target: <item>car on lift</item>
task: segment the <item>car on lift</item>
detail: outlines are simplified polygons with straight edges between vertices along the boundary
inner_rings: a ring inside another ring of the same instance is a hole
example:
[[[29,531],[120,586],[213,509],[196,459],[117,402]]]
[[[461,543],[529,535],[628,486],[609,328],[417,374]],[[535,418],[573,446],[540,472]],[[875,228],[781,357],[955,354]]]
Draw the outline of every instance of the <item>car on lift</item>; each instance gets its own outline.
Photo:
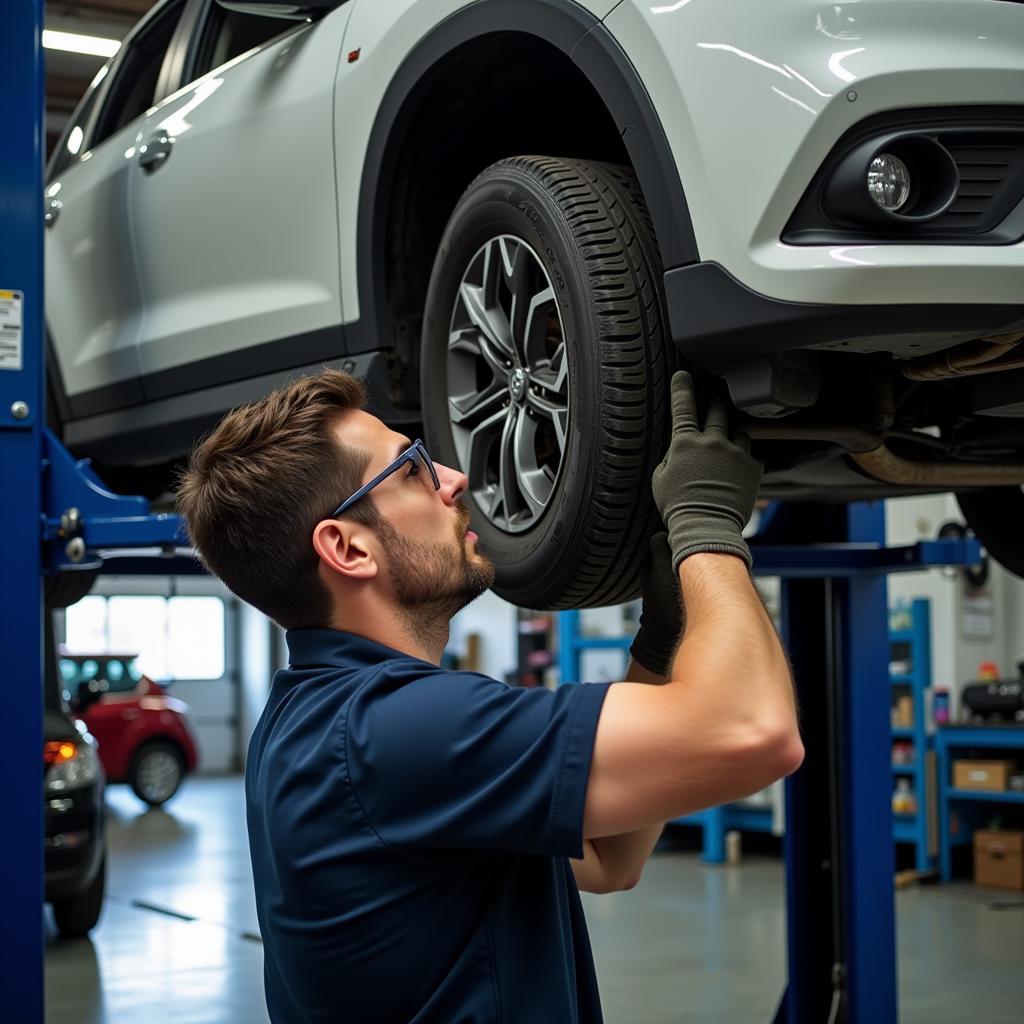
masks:
[[[727,394],[764,467],[763,498],[839,502],[954,490],[966,519],[996,560],[1024,576],[1024,243],[1024,4],[986,0],[865,0],[855,4],[581,0],[160,0],[95,79],[53,154],[46,179],[46,306],[53,424],[73,452],[90,456],[111,487],[159,492],[188,445],[229,408],[326,363],[368,378],[376,412],[425,436],[433,456],[468,473],[475,531],[497,566],[497,592],[536,609],[616,603],[635,594],[647,534],[657,526],[648,480],[667,438],[667,385],[675,366],[694,368],[702,401]]]
[[[136,796],[150,807],[161,807],[177,793],[187,774],[195,770],[198,760],[198,746],[186,703],[168,694],[166,687],[148,677],[137,667],[135,655],[73,653],[62,648],[58,668],[67,704],[98,741],[99,756],[109,783],[128,783]]]
[[[106,853],[103,769],[96,751],[96,742],[82,722],[74,720],[55,702],[46,702],[44,709],[43,762],[44,836],[44,899],[51,904],[58,931],[65,938],[83,937],[96,925],[102,911],[106,874]]]

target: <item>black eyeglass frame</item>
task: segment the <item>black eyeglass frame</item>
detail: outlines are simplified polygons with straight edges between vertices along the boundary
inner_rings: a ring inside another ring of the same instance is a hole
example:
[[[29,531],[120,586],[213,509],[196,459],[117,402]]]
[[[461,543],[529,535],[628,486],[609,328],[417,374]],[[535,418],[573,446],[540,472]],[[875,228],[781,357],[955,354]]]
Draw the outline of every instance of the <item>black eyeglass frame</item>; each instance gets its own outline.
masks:
[[[418,459],[430,474],[435,491],[440,490],[440,483],[435,466],[421,439],[416,439],[409,448],[404,451],[388,466],[344,501],[332,512],[331,517],[338,517],[356,502],[365,496],[387,478],[399,470],[407,463],[416,463]]]

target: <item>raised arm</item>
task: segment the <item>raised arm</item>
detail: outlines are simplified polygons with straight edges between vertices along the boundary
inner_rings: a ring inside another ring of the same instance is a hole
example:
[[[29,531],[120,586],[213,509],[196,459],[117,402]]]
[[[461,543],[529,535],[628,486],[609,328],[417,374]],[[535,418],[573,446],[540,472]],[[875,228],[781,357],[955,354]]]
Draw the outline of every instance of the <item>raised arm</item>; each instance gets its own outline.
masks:
[[[750,577],[750,554],[741,532],[752,511],[760,479],[760,465],[750,457],[746,438],[729,439],[726,407],[713,404],[702,430],[698,422],[692,382],[685,372],[673,377],[673,432],[669,451],[654,476],[654,494],[666,526],[685,613],[685,630],[670,665],[667,682],[660,687],[625,681],[612,686],[605,699],[596,735],[584,816],[584,836],[590,838],[628,833],[703,808],[743,797],[794,771],[803,759],[788,661]]]

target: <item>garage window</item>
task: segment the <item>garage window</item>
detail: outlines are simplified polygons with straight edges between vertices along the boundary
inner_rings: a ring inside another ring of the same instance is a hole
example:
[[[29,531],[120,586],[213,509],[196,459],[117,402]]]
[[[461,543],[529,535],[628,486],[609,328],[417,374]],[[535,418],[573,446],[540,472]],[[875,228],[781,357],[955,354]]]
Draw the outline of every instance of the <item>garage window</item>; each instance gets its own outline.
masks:
[[[162,681],[219,679],[225,675],[225,603],[221,598],[204,596],[151,596],[117,595],[108,597],[92,595],[67,608],[65,649],[74,653],[103,653],[138,654],[137,667],[151,678]]]

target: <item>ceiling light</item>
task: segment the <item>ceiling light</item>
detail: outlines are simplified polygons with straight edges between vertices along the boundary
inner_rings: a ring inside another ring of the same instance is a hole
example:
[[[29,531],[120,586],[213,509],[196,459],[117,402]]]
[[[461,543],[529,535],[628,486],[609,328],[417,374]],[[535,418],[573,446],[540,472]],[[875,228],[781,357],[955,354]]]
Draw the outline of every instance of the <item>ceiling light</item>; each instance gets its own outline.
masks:
[[[52,49],[107,58],[113,56],[120,47],[120,41],[113,39],[44,29],[42,35],[43,46],[48,49]]]

